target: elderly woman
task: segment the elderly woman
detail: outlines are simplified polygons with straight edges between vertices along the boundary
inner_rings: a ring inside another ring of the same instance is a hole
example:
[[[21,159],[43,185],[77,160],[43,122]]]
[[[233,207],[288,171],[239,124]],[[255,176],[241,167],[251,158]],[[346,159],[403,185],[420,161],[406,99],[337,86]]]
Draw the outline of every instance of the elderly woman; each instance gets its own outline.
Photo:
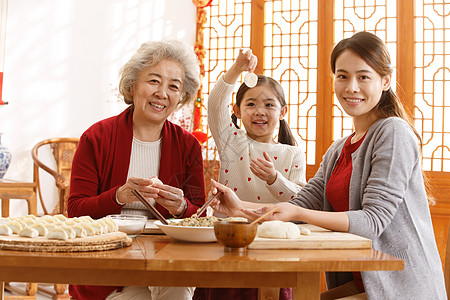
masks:
[[[205,195],[202,157],[200,144],[193,135],[166,119],[177,108],[193,100],[199,87],[199,65],[193,50],[179,41],[145,42],[122,69],[119,89],[129,107],[119,115],[98,122],[85,131],[81,138],[73,161],[70,191],[68,202],[68,213],[71,218],[88,215],[94,218],[100,218],[110,214],[126,213],[152,216],[133,194],[131,190],[137,190],[156,206],[157,210],[165,217],[189,217],[205,202]],[[76,286],[71,285],[69,294],[77,299],[191,299],[194,288],[174,287],[122,287]],[[153,177],[158,177],[161,182],[154,182]]]

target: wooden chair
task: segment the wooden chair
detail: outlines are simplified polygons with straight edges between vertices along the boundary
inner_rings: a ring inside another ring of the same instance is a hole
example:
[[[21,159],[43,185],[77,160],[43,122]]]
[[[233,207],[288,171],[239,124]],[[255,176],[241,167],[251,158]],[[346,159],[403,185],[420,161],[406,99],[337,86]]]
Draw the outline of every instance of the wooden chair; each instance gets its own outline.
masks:
[[[45,215],[49,213],[43,200],[39,174],[40,169],[44,170],[54,177],[56,186],[59,191],[59,201],[56,206],[50,214],[63,214],[67,216],[67,200],[69,192],[70,177],[73,157],[78,144],[79,138],[53,138],[44,140],[36,144],[32,149],[32,158],[34,162],[34,168],[33,173],[34,181],[37,185],[38,195]],[[52,151],[55,160],[56,168],[52,168],[42,162],[39,158],[39,149],[46,145],[49,145]]]
[[[449,299],[450,300],[450,224],[449,227],[447,239],[446,250],[444,266],[444,274],[445,284],[447,292],[447,299]]]
[[[70,177],[71,173],[72,161],[80,138],[52,138],[41,141],[32,148],[32,158],[34,163],[33,174],[34,181],[37,187],[37,190],[41,205],[45,215],[49,214],[43,198],[40,177],[40,168],[54,177],[56,186],[59,192],[59,196],[58,203],[50,214],[63,214],[67,216],[67,201],[69,193]],[[64,294],[68,284],[54,284],[54,292],[45,287],[45,284],[40,284],[37,287],[38,290],[48,294],[53,295],[53,299],[70,299],[69,295]],[[42,150],[47,144],[51,150],[52,154],[55,161],[54,168],[49,167],[48,165],[43,163],[39,156],[39,150]]]

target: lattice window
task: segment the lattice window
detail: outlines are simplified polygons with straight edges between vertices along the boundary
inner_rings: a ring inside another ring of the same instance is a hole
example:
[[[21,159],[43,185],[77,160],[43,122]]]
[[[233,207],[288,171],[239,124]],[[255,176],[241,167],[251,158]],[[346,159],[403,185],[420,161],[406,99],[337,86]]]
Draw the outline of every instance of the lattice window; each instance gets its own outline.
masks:
[[[450,172],[450,46],[450,2],[431,0],[422,1],[416,0],[416,14],[415,79],[415,127],[422,132],[424,144],[424,169],[434,171]]]
[[[402,85],[399,92],[406,89],[405,104],[414,115],[418,131],[422,133],[425,144],[424,151],[424,170],[440,172],[450,172],[450,100],[450,50],[450,31],[449,27],[450,4],[442,0],[389,1],[385,0],[319,0],[315,1],[247,0],[236,1],[226,0],[215,1],[207,8],[208,20],[204,31],[206,55],[205,64],[206,74],[203,85],[206,103],[210,90],[221,74],[231,66],[240,47],[261,47],[259,60],[263,63],[261,72],[280,81],[289,100],[289,113],[287,118],[302,147],[306,150],[308,169],[316,169],[321,160],[321,156],[331,142],[342,136],[347,135],[352,131],[351,119],[344,114],[338,102],[333,96],[331,83],[320,84],[320,76],[331,76],[325,49],[331,49],[334,42],[350,36],[355,32],[365,30],[375,33],[387,43],[394,67],[401,67],[398,80]],[[205,157],[218,160],[211,137],[206,144]],[[413,25],[407,27],[411,36],[401,31],[409,15],[405,9],[415,12]],[[253,11],[259,6],[263,7],[264,15],[252,18]],[[206,110],[203,110],[202,126],[207,129]],[[409,63],[402,55],[411,56],[416,60]],[[329,41],[323,38],[333,33],[334,37]],[[332,11],[331,15],[323,14],[324,10]],[[253,36],[263,37],[252,41]],[[328,5],[335,5],[331,10]],[[412,82],[409,87],[406,83]],[[397,66],[399,60],[402,64]]]

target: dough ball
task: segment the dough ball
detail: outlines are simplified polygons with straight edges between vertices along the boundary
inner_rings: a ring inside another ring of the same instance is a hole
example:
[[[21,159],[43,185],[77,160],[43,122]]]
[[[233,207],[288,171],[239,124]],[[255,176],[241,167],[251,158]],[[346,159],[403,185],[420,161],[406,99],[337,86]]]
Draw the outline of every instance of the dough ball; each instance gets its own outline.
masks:
[[[149,186],[152,186],[156,184],[156,183],[163,184],[163,182],[156,177],[154,177],[150,178],[150,180],[151,182]]]
[[[285,222],[276,220],[274,221],[267,221],[258,226],[257,236],[265,238],[291,239],[295,239],[300,237],[300,231],[299,227],[295,224],[290,222]]]

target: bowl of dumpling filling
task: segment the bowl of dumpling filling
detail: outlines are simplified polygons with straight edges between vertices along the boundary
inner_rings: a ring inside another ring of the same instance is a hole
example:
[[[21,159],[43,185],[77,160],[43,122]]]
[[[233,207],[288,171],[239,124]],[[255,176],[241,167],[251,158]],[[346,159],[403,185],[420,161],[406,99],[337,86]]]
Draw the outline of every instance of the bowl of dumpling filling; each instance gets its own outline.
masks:
[[[169,224],[163,224],[159,221],[155,221],[154,224],[158,226],[166,235],[174,239],[179,241],[190,242],[215,242],[216,238],[214,232],[214,222],[218,222],[218,218],[213,216],[205,217],[198,217],[194,215],[194,216],[188,218],[180,219],[169,219],[167,220]]]
[[[222,220],[229,220],[231,221],[235,219],[233,218],[220,219],[214,216],[200,217],[193,215],[192,217],[181,219],[169,219],[167,225],[159,221],[155,221],[154,224],[158,226],[166,235],[176,240],[186,242],[216,242],[217,240],[214,231],[214,224]],[[239,221],[243,221],[240,218]]]

